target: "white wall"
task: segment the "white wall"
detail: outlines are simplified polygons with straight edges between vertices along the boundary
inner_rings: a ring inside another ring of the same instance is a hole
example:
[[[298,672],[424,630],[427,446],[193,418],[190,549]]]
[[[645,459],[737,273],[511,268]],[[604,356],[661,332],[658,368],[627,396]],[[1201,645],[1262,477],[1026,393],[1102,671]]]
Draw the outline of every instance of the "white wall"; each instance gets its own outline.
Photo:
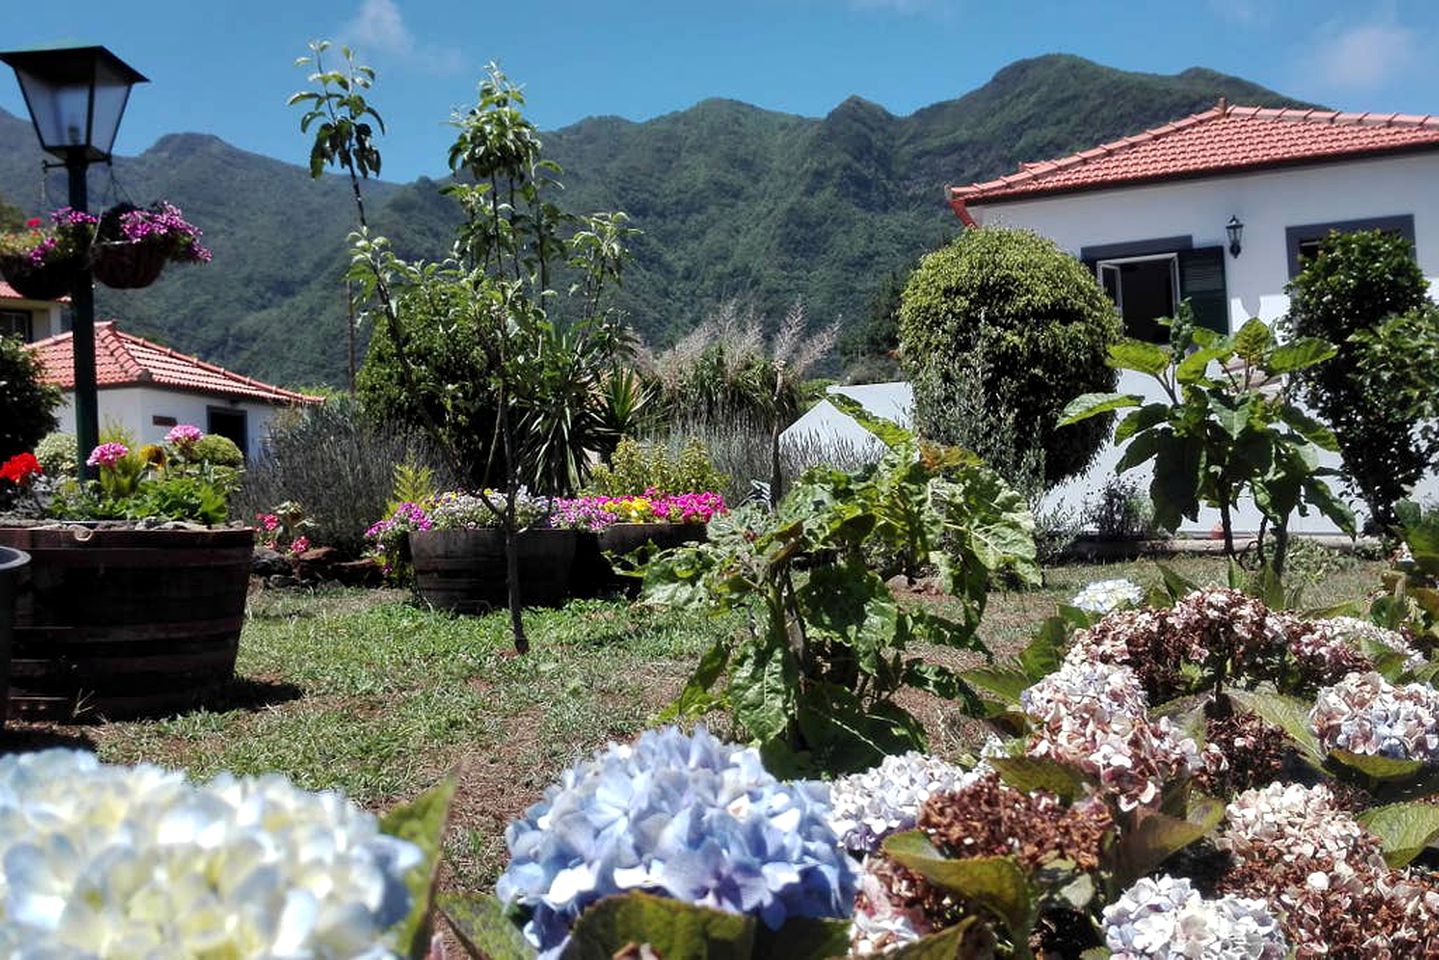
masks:
[[[160,443],[171,426],[153,424],[153,417],[173,417],[178,424],[192,424],[207,431],[209,406],[243,410],[247,413],[248,455],[252,460],[258,455],[272,419],[282,408],[274,405],[247,401],[234,402],[227,398],[147,387],[101,388],[98,392],[99,418],[101,430],[113,422],[121,425],[140,443]],[[61,431],[73,433],[75,429],[73,392],[66,390],[59,414]]]
[[[1414,217],[1416,258],[1431,285],[1431,294],[1439,293],[1439,152],[1408,156],[1282,169],[1253,174],[1140,186],[970,207],[980,224],[1026,227],[1044,235],[1076,255],[1084,247],[1190,234],[1195,247],[1228,245],[1224,225],[1235,215],[1245,224],[1240,257],[1225,256],[1230,323],[1233,330],[1253,315],[1272,322],[1289,309],[1284,289],[1289,279],[1286,227],[1407,214]],[[1075,509],[1112,474],[1121,452],[1110,446],[1085,476],[1055,491],[1056,501]],[[1121,376],[1120,390],[1159,399],[1163,396],[1151,379],[1127,372]],[[1334,525],[1314,515],[1292,520],[1292,530],[1333,533]],[[1252,504],[1245,504],[1234,519],[1237,530],[1257,530],[1259,514]],[[1439,475],[1431,471],[1415,492],[1420,498],[1439,498]],[[1217,511],[1203,510],[1197,523],[1185,523],[1184,530],[1206,531],[1219,521]],[[1147,487],[1150,474],[1147,468],[1128,473]],[[1337,457],[1326,457],[1325,464],[1338,467]]]
[[[63,304],[51,301],[39,301],[20,299],[0,298],[0,310],[19,310],[29,312],[32,317],[32,340],[38,341],[63,332]]]

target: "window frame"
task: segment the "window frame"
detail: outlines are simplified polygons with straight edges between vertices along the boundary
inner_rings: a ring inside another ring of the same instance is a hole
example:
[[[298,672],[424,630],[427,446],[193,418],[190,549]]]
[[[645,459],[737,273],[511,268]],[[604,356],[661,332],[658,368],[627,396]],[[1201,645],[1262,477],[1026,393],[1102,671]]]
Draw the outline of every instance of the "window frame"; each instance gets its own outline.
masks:
[[[1126,264],[1162,261],[1168,261],[1170,274],[1171,296],[1171,310],[1167,316],[1175,316],[1182,301],[1181,280],[1179,265],[1179,251],[1175,250],[1168,252],[1106,258],[1094,262],[1094,274],[1100,286],[1104,288],[1104,269],[1109,268],[1117,271],[1116,288],[1118,295],[1114,301],[1122,322],[1124,321],[1123,294],[1123,273],[1120,268]],[[1134,335],[1128,328],[1126,323],[1126,335]]]
[[[0,310],[0,323],[8,319],[23,318],[23,328],[20,333],[22,342],[31,343],[35,341],[35,316],[33,311],[21,309],[5,308]],[[6,329],[0,329],[0,335],[11,335]]]
[[[1288,226],[1285,229],[1286,253],[1289,279],[1294,280],[1302,270],[1300,255],[1300,245],[1324,239],[1331,231],[1346,233],[1376,229],[1394,232],[1404,237],[1413,248],[1416,244],[1413,214],[1399,214]]]

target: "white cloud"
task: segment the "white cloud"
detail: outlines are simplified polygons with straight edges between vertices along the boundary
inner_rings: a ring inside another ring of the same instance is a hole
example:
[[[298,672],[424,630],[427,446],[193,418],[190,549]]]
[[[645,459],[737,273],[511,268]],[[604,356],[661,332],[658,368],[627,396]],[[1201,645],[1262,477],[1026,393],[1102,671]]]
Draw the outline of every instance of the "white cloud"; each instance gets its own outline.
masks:
[[[1339,92],[1371,92],[1382,88],[1411,68],[1417,60],[1421,43],[1418,31],[1388,20],[1341,27],[1332,25],[1321,30],[1310,52],[1304,57],[1302,66],[1322,87]]]
[[[340,30],[340,35],[362,55],[369,51],[393,56],[407,65],[419,67],[433,73],[454,73],[464,69],[465,60],[458,50],[419,40],[406,23],[397,0],[363,0],[355,16]]]

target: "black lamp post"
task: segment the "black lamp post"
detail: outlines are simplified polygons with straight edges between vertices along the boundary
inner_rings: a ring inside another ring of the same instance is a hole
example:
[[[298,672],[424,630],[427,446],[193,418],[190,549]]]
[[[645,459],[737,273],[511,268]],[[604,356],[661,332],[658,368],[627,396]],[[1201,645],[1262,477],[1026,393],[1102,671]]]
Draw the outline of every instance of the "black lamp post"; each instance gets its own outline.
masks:
[[[68,172],[70,208],[88,213],[87,168],[91,163],[109,161],[117,130],[133,85],[148,80],[104,47],[94,46],[0,53],[0,60],[14,68],[42,149],[58,158]],[[98,405],[96,388],[93,281],[87,262],[76,277],[72,293],[75,415],[79,463],[86,474],[85,460],[98,442]]]

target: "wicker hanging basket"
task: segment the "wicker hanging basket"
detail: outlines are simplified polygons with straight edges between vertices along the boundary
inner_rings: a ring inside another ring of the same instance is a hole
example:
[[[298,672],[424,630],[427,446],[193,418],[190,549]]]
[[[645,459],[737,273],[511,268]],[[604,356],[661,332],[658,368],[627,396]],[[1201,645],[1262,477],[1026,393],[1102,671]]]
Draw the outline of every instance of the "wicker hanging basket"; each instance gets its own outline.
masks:
[[[25,256],[0,256],[0,273],[14,290],[26,299],[45,301],[57,300],[71,294],[82,263],[79,256],[48,260],[38,265]]]
[[[101,241],[93,244],[91,264],[95,279],[106,286],[117,289],[138,289],[148,287],[158,279],[164,270],[168,257],[162,246],[154,243],[122,241]]]

